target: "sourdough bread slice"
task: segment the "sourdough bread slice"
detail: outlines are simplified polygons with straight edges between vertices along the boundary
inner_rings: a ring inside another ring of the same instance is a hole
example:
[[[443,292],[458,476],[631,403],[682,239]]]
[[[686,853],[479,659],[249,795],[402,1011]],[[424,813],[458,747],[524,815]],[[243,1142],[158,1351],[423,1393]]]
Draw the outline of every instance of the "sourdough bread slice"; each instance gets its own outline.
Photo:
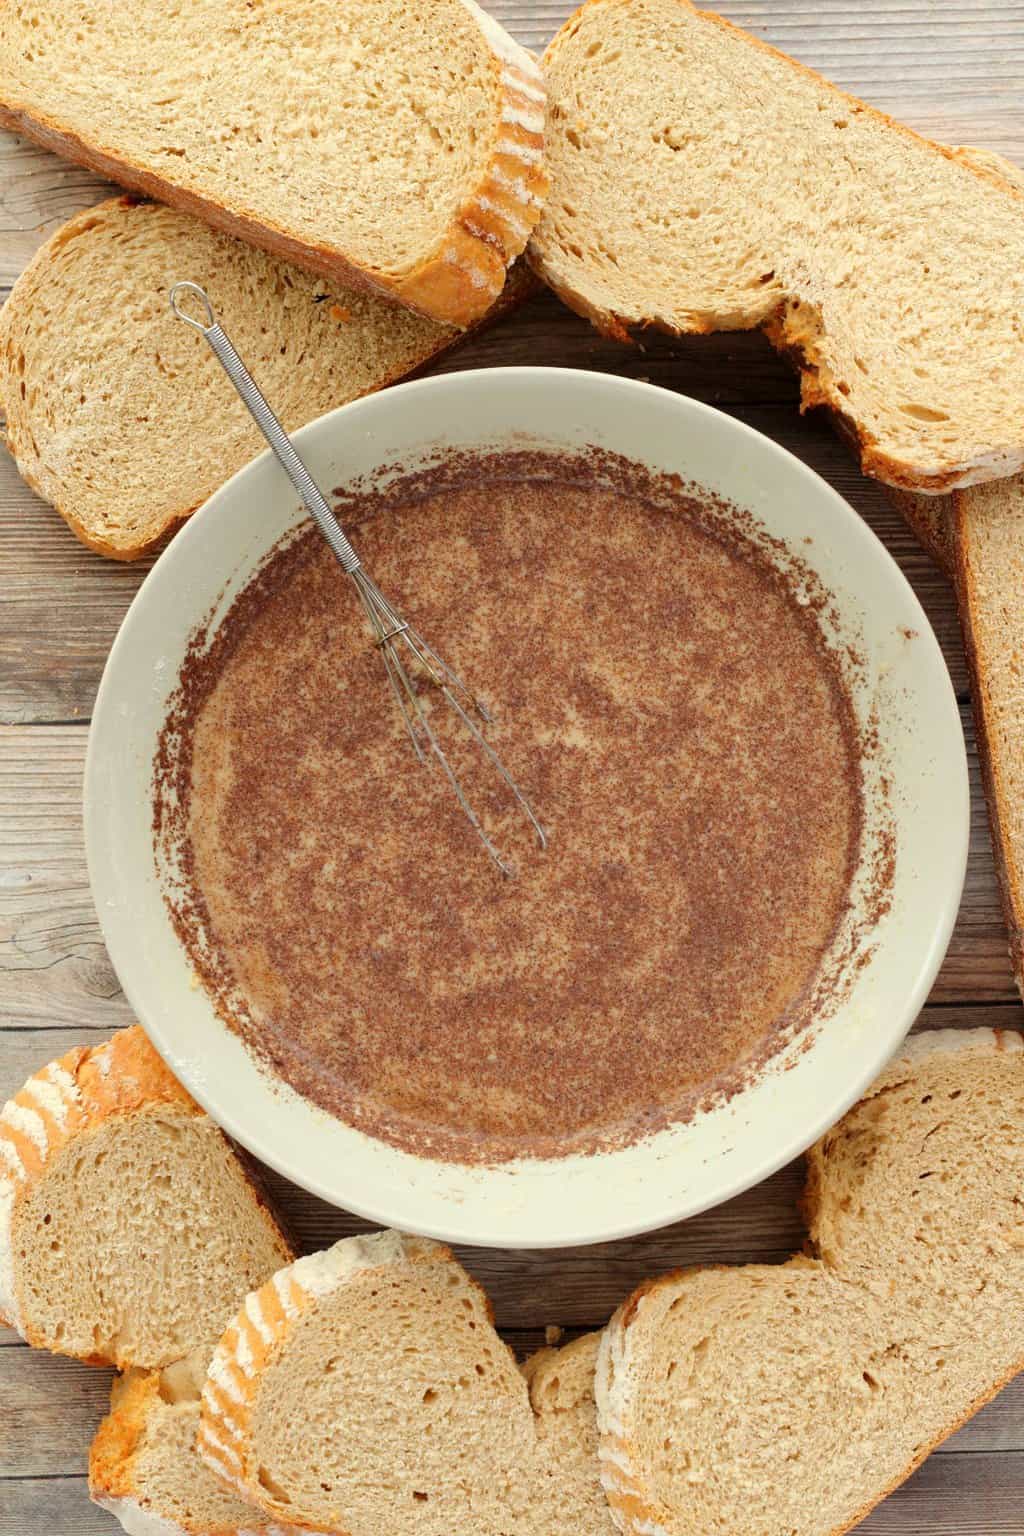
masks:
[[[626,1536],[760,1536],[768,1532],[799,1536],[821,1536],[846,1530],[912,1469],[922,1450],[911,1410],[914,1385],[886,1324],[884,1306],[875,1297],[833,1276],[825,1266],[798,1257],[785,1265],[685,1271],[644,1285],[615,1315],[604,1336],[596,1372],[602,1478],[614,1517]]]
[[[289,430],[391,382],[435,358],[458,340],[458,332],[364,294],[330,291],[325,282],[169,208],[122,198],[105,202],[69,220],[35,255],[0,312],[0,406],[6,418],[6,442],[28,484],[55,506],[83,543],[112,558],[130,560],[147,553],[265,445],[255,425],[202,340],[174,319],[168,307],[168,289],[178,278],[189,277],[206,287],[236,344]]]
[[[953,515],[954,573],[962,629],[971,677],[971,692],[977,741],[1013,967],[1019,991],[1024,992],[1024,702],[1024,474],[955,494]]]
[[[523,249],[543,198],[543,88],[537,65],[474,0],[422,0],[415,6],[384,0],[306,0],[301,6],[281,0],[197,0],[182,9],[151,0],[119,6],[94,0],[44,0],[31,7],[5,0],[0,3],[0,122],[130,188],[199,215],[211,224],[338,281],[382,291],[429,316],[461,327],[481,317],[501,291],[509,262]],[[116,312],[117,288],[102,288],[97,303]]]
[[[291,1536],[290,1528],[266,1521],[251,1505],[244,1502],[204,1465],[194,1449],[200,1411],[200,1393],[212,1349],[207,1348],[158,1372],[132,1370],[113,1382],[110,1411],[93,1437],[89,1461],[89,1487],[92,1500],[115,1517],[129,1536]]]
[[[598,1434],[594,1379],[601,1334],[592,1332],[560,1348],[548,1348],[537,1352],[521,1367],[528,1383],[535,1420],[537,1443],[537,1467],[528,1529],[537,1536],[615,1536],[616,1528],[601,1483],[598,1455]]]
[[[94,1048],[78,1048],[36,1073],[0,1112],[0,1316],[31,1345],[98,1363],[159,1368],[217,1339],[244,1293],[292,1257],[291,1249],[247,1169],[216,1125],[188,1096],[135,1025]]]
[[[913,134],[747,34],[684,0],[589,0],[558,33],[543,58],[548,94],[547,153],[551,184],[544,212],[531,239],[530,257],[540,274],[564,299],[606,331],[626,338],[631,327],[653,325],[678,333],[761,326],[801,367],[804,405],[827,404],[857,442],[864,471],[897,486],[938,491],[1012,473],[1024,464],[1024,337],[1016,321],[1024,304],[1024,195],[992,171]]]
[[[524,1470],[534,1455],[534,1429],[526,1383],[494,1330],[486,1298],[445,1247],[386,1231],[341,1241],[328,1251],[299,1260],[249,1296],[216,1348],[203,1394],[198,1449],[211,1467],[272,1518],[310,1529],[336,1528],[352,1536],[507,1536]]]

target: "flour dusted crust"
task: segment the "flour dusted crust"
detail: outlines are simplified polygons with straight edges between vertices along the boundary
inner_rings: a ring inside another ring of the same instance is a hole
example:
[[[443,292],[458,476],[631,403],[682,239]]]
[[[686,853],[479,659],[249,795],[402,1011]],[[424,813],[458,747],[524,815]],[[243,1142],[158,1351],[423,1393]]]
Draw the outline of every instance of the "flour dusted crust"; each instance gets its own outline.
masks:
[[[78,1047],[34,1074],[0,1112],[0,1318],[37,1347],[53,1347],[21,1312],[13,1236],[20,1204],[33,1183],[41,1177],[57,1153],[77,1135],[95,1128],[113,1115],[127,1115],[158,1103],[175,1104],[188,1113],[203,1114],[153,1049],[138,1025],[115,1034],[110,1041],[93,1048]]]
[[[456,1536],[460,1532],[497,1536],[527,1535],[519,1519],[530,1505],[525,1484],[537,1450],[527,1386],[508,1348],[496,1335],[487,1297],[443,1245],[385,1230],[371,1236],[349,1239],[278,1272],[270,1283],[249,1295],[215,1351],[203,1389],[198,1448],[207,1465],[268,1517],[310,1530],[339,1529],[353,1536]]]
[[[545,93],[541,69],[533,55],[513,41],[499,24],[473,0],[461,2],[476,19],[493,52],[500,99],[498,127],[490,162],[482,184],[463,205],[442,249],[401,281],[395,291],[401,300],[419,312],[465,327],[481,316],[500,295],[510,263],[523,252],[542,208],[549,183],[543,162]]]
[[[451,1252],[440,1244],[387,1229],[376,1233],[344,1239],[327,1250],[306,1256],[278,1272],[257,1291],[250,1293],[214,1351],[202,1396],[202,1412],[196,1447],[205,1462],[246,1499],[256,1500],[269,1514],[281,1513],[274,1499],[260,1482],[249,1430],[261,1372],[286,1342],[292,1326],[301,1316],[364,1271],[394,1265],[449,1263]]]

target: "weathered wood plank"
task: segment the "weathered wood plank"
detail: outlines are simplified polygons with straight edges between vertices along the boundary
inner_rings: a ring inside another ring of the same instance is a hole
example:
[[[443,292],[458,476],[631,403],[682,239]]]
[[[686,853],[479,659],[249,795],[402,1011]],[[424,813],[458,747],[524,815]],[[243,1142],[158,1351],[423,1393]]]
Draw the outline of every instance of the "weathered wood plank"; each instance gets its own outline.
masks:
[[[858,1528],[862,1536],[1021,1536],[1021,1495],[1024,1490],[1024,1453],[934,1455],[907,1485],[895,1493]],[[0,1498],[0,1536],[109,1536],[114,1536],[119,1528],[113,1518],[88,1502],[85,1480],[81,1475],[52,1480],[34,1479],[5,1483]]]
[[[0,454],[0,657],[0,720],[10,723],[82,719],[89,716],[110,643],[151,562],[128,566],[106,560],[81,546],[58,515],[25,488],[7,455]],[[947,582],[915,540],[878,485],[863,478],[823,418],[799,418],[793,405],[729,405],[730,412],[778,441],[831,483],[858,511],[887,546],[915,588],[940,641],[957,691],[966,690],[967,677],[954,605]],[[546,360],[645,377],[663,386],[705,398],[717,387],[717,367],[694,362],[708,339],[672,344],[658,338],[648,354],[600,340],[585,324],[544,295],[523,313],[466,346],[447,366],[492,366]],[[727,338],[729,347],[759,355],[767,345],[758,337]],[[564,348],[546,341],[548,319]],[[729,376],[743,375],[735,356],[729,363]],[[769,352],[767,362],[781,366]]]
[[[900,1488],[872,1513],[858,1529],[860,1536],[1021,1536],[1024,1492],[1024,1459],[1020,1454],[933,1455],[907,1484]]]

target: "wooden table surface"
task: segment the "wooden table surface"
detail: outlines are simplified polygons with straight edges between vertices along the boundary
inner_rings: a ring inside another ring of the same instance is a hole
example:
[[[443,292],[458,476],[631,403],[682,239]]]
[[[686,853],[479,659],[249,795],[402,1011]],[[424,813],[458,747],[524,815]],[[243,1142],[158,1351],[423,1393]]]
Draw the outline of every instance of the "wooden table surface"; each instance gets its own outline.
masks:
[[[82,839],[80,787],[90,711],[107,650],[147,567],[109,564],[77,544],[58,517],[22,485],[8,459],[0,455],[0,1102],[37,1066],[79,1042],[100,1040],[132,1017],[103,948],[87,882]],[[959,1026],[1024,1023],[1011,974],[975,757],[967,678],[951,590],[874,484],[863,482],[824,420],[798,417],[796,381],[758,336],[725,336],[627,349],[605,342],[548,296],[446,360],[445,369],[529,361],[625,372],[714,403],[784,443],[840,490],[884,540],[914,585],[939,636],[962,707],[973,776],[972,844],[965,894],[956,932],[926,1009],[929,1021]],[[927,134],[952,142],[987,146],[1024,163],[1024,3],[1020,0],[723,0],[724,13]],[[633,1284],[659,1270],[700,1261],[782,1260],[802,1238],[795,1202],[802,1174],[798,1164],[718,1210],[660,1233],[596,1248],[542,1254],[471,1250],[462,1256],[494,1298],[498,1323],[519,1349],[528,1350],[548,1323],[574,1329],[601,1324]],[[88,1503],[84,1478],[89,1439],[105,1404],[110,1374],[30,1351],[0,1328],[0,1536],[85,1536],[117,1529],[112,1519]],[[861,1527],[876,1535],[991,1536],[1024,1532],[1024,1383],[1023,1377],[938,1452]],[[7,290],[33,251],[64,219],[104,193],[94,177],[14,138],[0,135],[0,287]],[[307,1250],[362,1228],[362,1223],[272,1178]],[[564,0],[492,0],[491,8],[525,44],[541,47],[571,8]]]

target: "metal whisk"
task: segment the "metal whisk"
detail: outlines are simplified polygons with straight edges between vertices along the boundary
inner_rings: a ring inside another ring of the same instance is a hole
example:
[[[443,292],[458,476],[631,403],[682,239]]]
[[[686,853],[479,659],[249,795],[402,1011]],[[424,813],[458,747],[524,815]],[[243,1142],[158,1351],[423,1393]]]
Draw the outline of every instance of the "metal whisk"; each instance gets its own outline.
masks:
[[[492,859],[506,877],[515,873],[488,836],[422,707],[419,692],[400,648],[404,648],[417,667],[439,691],[494,768],[533,827],[542,850],[546,845],[546,833],[529,803],[473,717],[474,712],[485,721],[492,719],[485,707],[425,640],[406,622],[373,581],[316,483],[218,321],[206,292],[194,282],[177,282],[169,292],[173,314],[199,332],[207,341],[317,525],[343,570],[350,576],[371,625],[397,703],[419,761],[425,763],[431,753],[449,781],[461,807]],[[185,312],[181,301],[190,296],[198,305],[203,318]]]

